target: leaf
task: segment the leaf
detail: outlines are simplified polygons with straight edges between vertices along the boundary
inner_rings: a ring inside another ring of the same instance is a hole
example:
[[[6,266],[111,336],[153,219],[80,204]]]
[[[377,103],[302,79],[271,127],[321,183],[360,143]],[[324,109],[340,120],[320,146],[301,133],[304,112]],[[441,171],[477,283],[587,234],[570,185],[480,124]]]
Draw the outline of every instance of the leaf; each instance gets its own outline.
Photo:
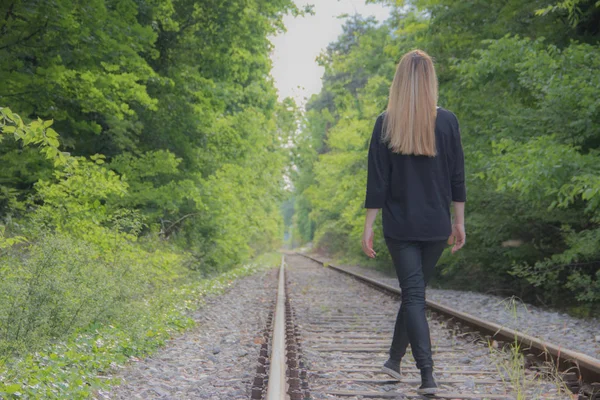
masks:
[[[3,390],[3,392],[7,394],[15,394],[21,389],[21,385],[19,384],[14,384],[6,386]]]
[[[592,188],[588,188],[590,189],[587,189],[583,192],[582,197],[583,200],[587,200],[591,199],[594,195],[596,191]]]
[[[8,118],[13,121],[15,120],[14,114],[12,112],[9,108],[3,108],[2,110],[2,114],[6,116]]]
[[[47,143],[51,146],[55,147],[59,147],[60,143],[59,142],[56,138],[49,137],[48,139],[47,137]]]
[[[44,149],[43,150],[41,150],[45,152],[48,159],[52,159],[56,157],[58,153],[58,150],[54,147],[48,147]]]
[[[47,137],[58,138],[59,136],[59,135],[54,129],[50,128],[49,128],[47,129],[46,130],[46,135]]]

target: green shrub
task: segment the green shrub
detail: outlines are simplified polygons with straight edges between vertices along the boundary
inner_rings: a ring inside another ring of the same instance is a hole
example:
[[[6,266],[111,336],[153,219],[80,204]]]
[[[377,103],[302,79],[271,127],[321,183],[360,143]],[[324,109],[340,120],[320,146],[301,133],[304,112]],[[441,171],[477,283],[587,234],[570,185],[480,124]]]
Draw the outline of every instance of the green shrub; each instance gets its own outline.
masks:
[[[35,348],[23,349],[22,356],[0,357],[0,397],[10,399],[26,398],[31,399],[86,399],[95,391],[118,382],[109,375],[116,366],[124,364],[132,357],[142,357],[154,351],[175,333],[193,326],[193,322],[188,315],[190,310],[196,309],[206,295],[222,293],[237,279],[267,267],[275,267],[280,261],[280,254],[266,253],[252,262],[209,279],[199,280],[197,274],[188,274],[185,282],[156,289],[139,298],[129,297],[115,298],[111,306],[112,315],[105,315],[103,322],[99,320],[84,327],[82,319],[79,328],[73,329],[71,334],[42,342],[39,336]],[[158,261],[164,254],[153,260]]]
[[[76,331],[98,323],[127,323],[133,313],[130,309],[153,293],[171,285],[173,281],[182,279],[188,271],[182,267],[184,256],[162,250],[148,252],[123,241],[110,251],[105,251],[101,245],[63,234],[47,234],[25,249],[12,248],[0,260],[0,354],[6,355],[13,352],[30,351],[52,339],[64,337]]]

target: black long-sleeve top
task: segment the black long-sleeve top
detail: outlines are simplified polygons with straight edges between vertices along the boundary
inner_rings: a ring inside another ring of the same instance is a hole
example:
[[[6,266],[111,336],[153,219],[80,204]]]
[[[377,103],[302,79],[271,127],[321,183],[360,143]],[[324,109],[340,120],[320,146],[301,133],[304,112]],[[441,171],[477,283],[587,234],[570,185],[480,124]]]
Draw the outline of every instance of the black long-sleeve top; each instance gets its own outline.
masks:
[[[384,113],[377,118],[373,131],[368,154],[368,172],[365,208],[382,209],[382,216],[384,236],[402,240],[430,241],[447,239],[451,233],[451,219],[450,208],[451,202],[466,202],[466,194],[463,152],[458,121],[452,112],[438,107],[435,131],[437,155],[434,157],[398,154],[393,152],[381,141]]]

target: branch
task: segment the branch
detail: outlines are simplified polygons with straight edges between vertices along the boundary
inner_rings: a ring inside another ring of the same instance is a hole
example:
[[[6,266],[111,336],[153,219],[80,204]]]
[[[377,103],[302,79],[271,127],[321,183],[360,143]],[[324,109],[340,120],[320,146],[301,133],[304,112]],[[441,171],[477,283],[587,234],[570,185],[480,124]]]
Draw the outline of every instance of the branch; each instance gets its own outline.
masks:
[[[188,214],[182,217],[173,223],[167,228],[165,229],[163,233],[166,239],[169,235],[172,229],[178,224],[182,221],[189,217],[194,216],[200,214],[197,212],[195,213]]]
[[[12,3],[9,7],[6,13],[5,17],[5,21],[3,25],[0,29],[0,32],[2,32],[5,30],[8,20],[11,15],[13,15],[13,10],[15,3]]]
[[[27,41],[40,32],[46,28],[47,28],[48,23],[49,19],[46,19],[45,24],[27,36],[23,38],[18,39],[16,42],[2,46],[1,45],[0,50],[10,47],[19,43]]]

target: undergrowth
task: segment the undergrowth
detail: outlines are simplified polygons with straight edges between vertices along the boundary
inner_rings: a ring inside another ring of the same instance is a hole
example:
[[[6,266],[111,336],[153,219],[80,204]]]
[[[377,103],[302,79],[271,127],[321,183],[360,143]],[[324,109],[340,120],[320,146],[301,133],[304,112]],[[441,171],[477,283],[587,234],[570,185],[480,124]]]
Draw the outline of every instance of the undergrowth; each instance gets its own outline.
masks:
[[[541,367],[536,370],[531,370],[527,368],[527,364],[522,345],[516,336],[513,341],[500,348],[495,340],[489,341],[488,344],[490,354],[500,377],[508,392],[514,394],[517,400],[544,398],[550,390],[556,395],[563,395],[567,398],[570,398],[570,392],[560,375],[557,367],[547,362]],[[519,306],[524,307],[527,313],[528,311],[526,305],[519,299],[513,296],[502,301],[507,311],[511,312],[513,320],[517,321]],[[529,332],[523,330],[523,333],[530,334]]]
[[[248,264],[210,278],[202,279],[198,276],[188,276],[189,281],[169,288],[136,302],[129,319],[119,324],[107,322],[91,324],[74,332],[64,339],[50,342],[33,352],[21,351],[19,357],[6,357],[0,361],[0,398],[13,399],[83,399],[89,397],[93,392],[119,382],[110,374],[119,365],[123,365],[133,357],[138,358],[146,356],[164,344],[166,340],[176,334],[193,326],[194,322],[188,315],[190,310],[196,309],[207,295],[221,293],[237,279],[255,272],[266,267],[276,266],[279,261],[279,255],[275,253],[267,253]]]

